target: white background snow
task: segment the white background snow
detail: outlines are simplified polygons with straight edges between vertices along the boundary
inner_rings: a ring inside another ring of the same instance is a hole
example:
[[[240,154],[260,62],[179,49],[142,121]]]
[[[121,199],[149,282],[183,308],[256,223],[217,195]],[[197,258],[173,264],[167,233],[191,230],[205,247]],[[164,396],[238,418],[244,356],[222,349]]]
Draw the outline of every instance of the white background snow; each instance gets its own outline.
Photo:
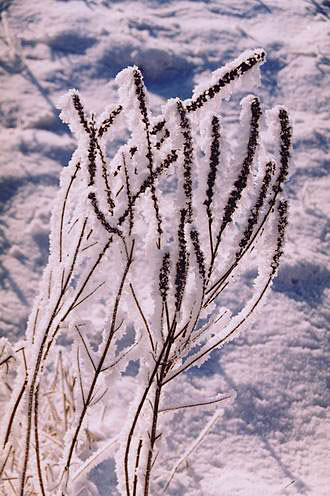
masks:
[[[237,396],[226,408],[208,436],[178,474],[172,494],[195,496],[250,496],[267,495],[328,496],[330,492],[330,236],[330,0],[217,0],[193,1],[137,0],[0,0],[0,148],[0,336],[15,337],[22,334],[48,253],[49,218],[61,168],[66,165],[75,146],[74,138],[58,118],[57,98],[74,86],[97,112],[116,98],[114,78],[120,69],[135,63],[141,68],[155,109],[169,97],[188,98],[195,83],[205,79],[209,73],[249,48],[264,47],[268,54],[268,61],[262,68],[262,85],[257,92],[266,107],[280,103],[288,106],[294,125],[294,167],[287,188],[290,204],[290,220],[285,256],[267,302],[253,327],[217,353],[199,370],[188,373],[189,386],[182,381],[177,388],[199,388],[212,397],[218,392],[235,391]],[[197,435],[211,412],[177,416],[173,439],[174,445],[182,445]],[[112,494],[110,468],[100,466],[94,473],[104,495]],[[248,277],[245,285],[231,296],[234,306],[250,290]],[[228,122],[234,121],[237,104],[230,106]]]

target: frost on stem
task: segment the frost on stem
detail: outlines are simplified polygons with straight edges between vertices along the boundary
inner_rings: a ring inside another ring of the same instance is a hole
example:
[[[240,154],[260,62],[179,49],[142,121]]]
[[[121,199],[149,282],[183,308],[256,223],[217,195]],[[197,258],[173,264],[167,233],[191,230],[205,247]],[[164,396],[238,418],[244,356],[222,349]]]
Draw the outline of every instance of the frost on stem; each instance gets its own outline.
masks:
[[[230,147],[225,138],[224,120],[219,112],[234,89],[247,90],[258,82],[258,69],[265,59],[265,51],[247,51],[234,61],[211,75],[208,84],[200,85],[189,100],[170,100],[156,119],[152,114],[142,75],[137,67],[127,68],[118,75],[119,104],[109,106],[99,117],[88,111],[77,90],[72,90],[60,100],[61,116],[77,137],[78,146],[67,168],[63,170],[51,221],[50,255],[31,314],[24,340],[16,346],[0,339],[0,406],[3,416],[0,432],[0,494],[56,496],[78,495],[82,491],[95,495],[96,489],[88,479],[89,470],[109,457],[115,459],[119,493],[126,496],[147,496],[170,484],[180,461],[169,467],[166,444],[171,416],[179,409],[210,408],[219,401],[190,397],[176,405],[166,406],[176,379],[192,366],[199,366],[207,359],[211,351],[232,339],[249,324],[276,274],[282,254],[287,222],[287,203],[283,196],[283,186],[288,174],[291,149],[291,128],[287,112],[282,106],[263,113],[260,101],[253,95],[243,98],[238,145]],[[236,316],[220,304],[223,294],[248,265],[251,251],[256,252],[259,269],[252,297]],[[275,153],[268,158],[262,146],[265,122],[273,136]],[[124,373],[130,361],[138,361],[133,388]],[[108,157],[106,150],[124,137],[127,141]],[[125,392],[125,418],[115,421]],[[203,438],[204,434],[185,452],[190,455]]]

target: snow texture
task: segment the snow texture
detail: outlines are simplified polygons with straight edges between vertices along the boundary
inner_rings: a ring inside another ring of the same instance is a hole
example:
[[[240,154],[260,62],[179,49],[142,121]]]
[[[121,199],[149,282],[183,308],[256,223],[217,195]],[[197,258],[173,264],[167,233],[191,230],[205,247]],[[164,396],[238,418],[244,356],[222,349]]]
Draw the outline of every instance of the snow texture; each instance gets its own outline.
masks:
[[[226,0],[222,1],[100,0],[6,0],[0,3],[0,76],[2,91],[0,110],[1,175],[0,184],[0,335],[14,344],[23,334],[47,259],[50,222],[60,174],[69,161],[78,139],[80,150],[85,150],[79,121],[71,122],[74,137],[59,119],[58,100],[72,88],[77,88],[87,101],[87,107],[101,113],[116,101],[116,75],[122,68],[138,66],[142,71],[153,111],[157,114],[168,98],[189,99],[195,86],[192,102],[205,88],[211,73],[248,50],[261,46],[267,51],[267,60],[261,68],[261,84],[257,91],[265,108],[283,104],[289,111],[293,122],[295,168],[285,189],[289,198],[289,226],[284,257],[270,294],[252,327],[245,329],[236,340],[213,353],[209,361],[180,378],[167,404],[178,405],[183,396],[212,398],[233,391],[237,397],[221,407],[221,415],[214,409],[177,411],[166,427],[172,430],[168,450],[176,453],[176,458],[168,461],[168,479],[174,467],[176,472],[167,492],[172,495],[207,496],[245,496],[262,494],[292,496],[328,496],[330,484],[329,464],[330,460],[330,206],[329,202],[330,98],[330,3],[325,0]],[[236,139],[240,99],[251,91],[246,80],[246,93],[236,95],[230,102],[213,100],[209,107],[221,113],[226,142]],[[235,313],[241,311],[241,303],[254,295],[255,264],[251,264],[244,273],[239,285],[233,287],[224,304]],[[94,495],[96,485],[102,496],[116,493],[114,467],[109,461],[93,468],[89,491]],[[109,430],[113,436],[126,409],[126,400],[137,387],[128,367],[126,387],[116,394],[117,416]],[[265,153],[278,156],[273,147],[272,112],[264,117],[270,128]],[[190,458],[186,448],[195,444],[209,421],[209,431]],[[61,101],[62,116],[72,117],[70,98]],[[168,121],[176,119],[174,99],[164,112]],[[100,461],[117,447],[103,445],[98,455]],[[202,124],[205,150],[208,142],[207,122]],[[0,340],[0,351],[12,349],[8,342]],[[101,306],[97,306],[93,318],[104,317]],[[75,163],[73,158],[66,178],[68,182]],[[79,470],[72,475],[79,485]],[[146,281],[153,276],[146,270]],[[0,390],[2,403],[6,391]],[[223,186],[219,183],[216,191],[220,193]]]

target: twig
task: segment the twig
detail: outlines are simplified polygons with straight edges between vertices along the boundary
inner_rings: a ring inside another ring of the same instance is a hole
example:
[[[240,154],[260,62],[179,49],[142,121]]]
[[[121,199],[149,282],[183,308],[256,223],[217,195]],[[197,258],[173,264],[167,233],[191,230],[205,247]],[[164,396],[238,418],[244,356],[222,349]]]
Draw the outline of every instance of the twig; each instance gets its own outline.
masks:
[[[196,449],[199,446],[218,419],[222,413],[220,409],[217,409],[213,416],[212,416],[210,420],[201,432],[197,438],[186,451],[184,454],[175,465],[172,470],[169,478],[165,486],[164,490],[164,494],[165,494],[176,472],[179,467]]]
[[[228,395],[215,400],[214,400],[203,402],[192,404],[176,406],[177,407],[171,407],[159,410],[159,413],[163,413],[171,411],[176,411],[182,409],[198,407],[202,406],[206,406],[214,404],[225,400],[231,398],[231,397],[232,396]]]

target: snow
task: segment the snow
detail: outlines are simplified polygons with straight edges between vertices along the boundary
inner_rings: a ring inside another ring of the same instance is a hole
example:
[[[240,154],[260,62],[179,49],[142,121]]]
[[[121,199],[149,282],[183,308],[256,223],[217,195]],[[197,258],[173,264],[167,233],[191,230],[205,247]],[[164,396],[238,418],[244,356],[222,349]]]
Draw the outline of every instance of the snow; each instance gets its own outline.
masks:
[[[88,107],[100,112],[116,100],[116,74],[123,68],[136,65],[141,68],[155,113],[170,98],[190,99],[194,85],[203,85],[211,73],[246,50],[261,46],[267,51],[267,61],[261,68],[261,85],[256,92],[266,107],[282,104],[289,110],[294,126],[294,170],[286,188],[289,199],[289,226],[285,251],[277,278],[255,324],[213,355],[209,361],[180,380],[170,404],[178,404],[185,392],[203,392],[203,396],[210,397],[233,391],[237,395],[232,402],[223,406],[223,412],[194,453],[178,470],[169,487],[169,494],[196,496],[245,496],[262,494],[292,496],[328,496],[330,484],[330,262],[330,205],[329,200],[330,98],[330,3],[326,0],[228,0],[218,1],[104,0],[15,0],[1,3],[0,54],[1,101],[0,106],[0,256],[0,334],[13,342],[23,334],[48,254],[49,222],[61,170],[68,162],[77,142],[59,118],[57,102],[70,88],[77,88]],[[169,471],[198,437],[216,410],[178,412],[168,428],[172,430],[171,447],[178,457],[169,461]],[[245,276],[245,284],[230,295],[228,303],[234,311],[240,310],[240,301],[250,298],[255,275],[252,268]],[[229,103],[220,103],[225,125],[233,132],[238,121],[240,94]],[[110,489],[109,465],[103,464],[94,472],[93,480],[102,495],[115,494]],[[118,393],[118,421],[126,398]]]

